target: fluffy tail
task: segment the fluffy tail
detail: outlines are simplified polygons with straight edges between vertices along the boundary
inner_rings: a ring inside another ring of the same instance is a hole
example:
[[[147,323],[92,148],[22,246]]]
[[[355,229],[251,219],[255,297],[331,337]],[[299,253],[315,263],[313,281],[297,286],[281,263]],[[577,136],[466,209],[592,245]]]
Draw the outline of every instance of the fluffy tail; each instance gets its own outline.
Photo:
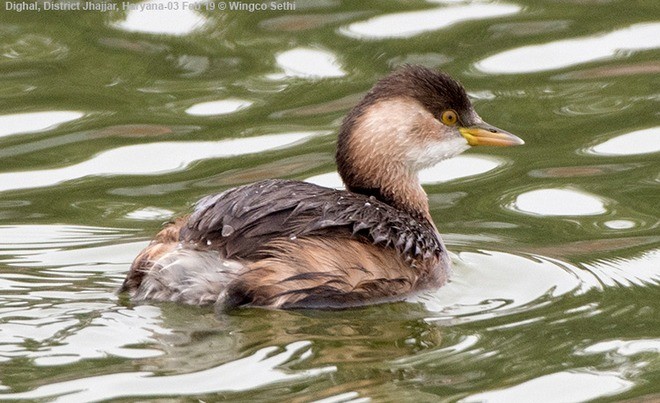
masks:
[[[178,247],[165,254],[150,265],[137,288],[130,290],[133,298],[139,300],[171,301],[194,305],[210,305],[225,300],[227,288],[229,283],[243,267],[239,262],[225,259],[216,251],[203,251]]]
[[[158,233],[154,240],[136,257],[127,276],[118,292],[128,292],[134,300],[174,301],[197,305],[213,304],[224,299],[227,283],[235,278],[236,274],[243,266],[236,261],[224,259],[218,252],[189,249],[182,248],[179,243],[180,230],[188,218],[184,216],[168,225]]]

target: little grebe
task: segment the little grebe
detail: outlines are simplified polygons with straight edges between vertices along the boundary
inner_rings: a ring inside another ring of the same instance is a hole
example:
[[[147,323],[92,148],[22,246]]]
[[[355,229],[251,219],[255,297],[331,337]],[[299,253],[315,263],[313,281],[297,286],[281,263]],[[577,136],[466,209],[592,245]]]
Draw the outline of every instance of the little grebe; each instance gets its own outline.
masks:
[[[275,308],[340,308],[400,299],[415,291],[442,286],[448,279],[450,262],[445,246],[431,218],[427,197],[417,178],[418,171],[477,145],[510,146],[524,143],[518,137],[485,123],[474,110],[463,87],[448,75],[418,66],[407,66],[379,81],[346,116],[339,132],[336,158],[338,170],[348,190],[336,190],[304,182],[287,180],[267,180],[235,188],[201,199],[192,214],[168,224],[136,258],[122,286],[136,300],[174,301],[200,305],[213,304],[223,309],[241,306],[261,306]]]

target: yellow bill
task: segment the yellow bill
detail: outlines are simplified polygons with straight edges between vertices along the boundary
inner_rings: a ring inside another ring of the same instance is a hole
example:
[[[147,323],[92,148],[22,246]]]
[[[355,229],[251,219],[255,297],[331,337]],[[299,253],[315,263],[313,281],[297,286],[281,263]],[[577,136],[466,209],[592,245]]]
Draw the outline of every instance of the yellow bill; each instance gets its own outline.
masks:
[[[523,140],[515,135],[490,125],[484,123],[477,126],[467,127],[460,127],[459,131],[463,137],[467,140],[468,144],[472,146],[482,145],[495,146],[512,146],[525,144]]]

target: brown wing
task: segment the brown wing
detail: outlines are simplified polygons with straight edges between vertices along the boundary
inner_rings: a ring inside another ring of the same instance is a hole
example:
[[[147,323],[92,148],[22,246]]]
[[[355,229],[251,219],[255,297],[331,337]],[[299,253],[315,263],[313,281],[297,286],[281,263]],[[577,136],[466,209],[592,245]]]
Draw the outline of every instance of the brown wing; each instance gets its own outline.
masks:
[[[202,199],[180,232],[180,241],[214,249],[220,250],[225,257],[252,260],[268,257],[266,245],[277,239],[307,237],[316,235],[344,237],[392,248],[400,253],[405,260],[439,259],[444,252],[444,247],[432,225],[425,220],[419,220],[369,196],[331,189],[304,182],[283,180],[267,180],[236,188]]]
[[[385,249],[353,239],[343,238],[311,237],[294,240],[273,241],[269,246],[271,256],[251,263],[227,288],[226,298],[223,302],[225,308],[246,305],[268,306],[274,308],[342,308],[386,301],[404,296],[413,291],[442,284],[447,279],[443,270],[433,270],[439,262],[434,261],[428,266],[414,270],[392,249]]]

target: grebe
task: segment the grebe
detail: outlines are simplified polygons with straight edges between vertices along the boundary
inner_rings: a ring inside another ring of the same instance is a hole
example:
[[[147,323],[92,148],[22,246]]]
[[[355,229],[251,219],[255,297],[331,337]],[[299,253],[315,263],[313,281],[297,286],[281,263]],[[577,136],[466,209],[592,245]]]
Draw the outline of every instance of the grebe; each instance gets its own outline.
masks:
[[[463,87],[448,75],[418,66],[406,66],[379,81],[346,116],[339,131],[336,158],[338,169],[347,190],[335,190],[300,181],[272,179],[238,187],[200,199],[192,214],[168,224],[135,259],[120,291],[129,291],[134,300],[173,301],[197,305],[215,305],[222,310],[242,306],[258,306],[274,308],[341,308],[401,299],[412,292],[442,286],[448,280],[450,261],[445,246],[431,218],[427,197],[417,178],[418,171],[477,145],[508,146],[524,144],[520,138],[486,123],[477,115]]]

